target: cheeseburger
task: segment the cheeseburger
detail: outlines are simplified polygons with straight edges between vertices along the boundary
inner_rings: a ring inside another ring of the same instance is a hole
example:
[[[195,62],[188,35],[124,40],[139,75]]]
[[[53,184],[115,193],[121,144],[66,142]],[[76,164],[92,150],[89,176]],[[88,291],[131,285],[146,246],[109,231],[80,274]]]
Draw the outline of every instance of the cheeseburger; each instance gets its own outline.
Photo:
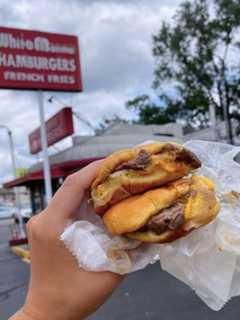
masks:
[[[187,234],[192,230],[208,223],[214,219],[219,210],[219,204],[215,196],[214,183],[205,177],[194,175],[194,171],[201,166],[201,162],[193,153],[182,146],[174,143],[154,143],[126,150],[115,152],[104,160],[91,187],[91,194],[95,211],[97,214],[101,215],[104,223],[110,232],[115,235],[122,235],[145,242],[156,243],[170,242]]]

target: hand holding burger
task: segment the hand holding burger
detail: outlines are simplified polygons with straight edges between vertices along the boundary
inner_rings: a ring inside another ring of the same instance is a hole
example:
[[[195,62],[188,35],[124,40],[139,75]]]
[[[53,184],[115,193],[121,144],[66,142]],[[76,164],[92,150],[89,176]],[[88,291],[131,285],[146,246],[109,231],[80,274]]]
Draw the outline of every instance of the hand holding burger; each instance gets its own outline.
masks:
[[[156,243],[170,242],[187,234],[194,229],[198,228],[212,221],[219,212],[220,206],[215,196],[214,183],[206,177],[197,176],[192,173],[201,166],[200,160],[190,151],[180,145],[173,143],[154,143],[139,147],[114,153],[103,161],[94,180],[91,193],[96,213],[101,214],[104,224],[113,235],[122,235],[145,242]]]

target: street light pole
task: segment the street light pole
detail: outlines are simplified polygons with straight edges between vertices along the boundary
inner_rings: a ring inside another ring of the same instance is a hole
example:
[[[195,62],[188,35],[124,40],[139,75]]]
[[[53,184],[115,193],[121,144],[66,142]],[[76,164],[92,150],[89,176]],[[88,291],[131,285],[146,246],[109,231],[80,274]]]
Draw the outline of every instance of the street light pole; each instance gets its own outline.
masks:
[[[12,131],[5,125],[0,125],[0,128],[5,129],[7,132],[9,139],[10,155],[11,155],[12,169],[13,177],[16,178],[16,165],[15,156],[13,140],[12,135]]]
[[[41,142],[43,154],[43,165],[44,179],[46,198],[46,205],[48,205],[52,197],[51,173],[49,160],[48,153],[48,147],[47,136],[45,120],[44,113],[44,95],[43,91],[39,90],[38,92],[39,112],[40,122]]]
[[[12,167],[14,172],[14,176],[16,179],[16,167],[15,154],[13,141],[12,132],[11,130],[8,130],[9,144],[10,148],[10,152],[12,164]]]
[[[9,139],[10,154],[11,156],[12,168],[13,178],[17,179],[16,170],[16,166],[15,153],[13,139],[12,135],[12,131],[5,125],[0,125],[0,129],[5,129],[7,132]],[[23,226],[23,222],[22,217],[20,213],[20,209],[19,196],[18,191],[16,187],[14,187],[14,191],[16,200],[16,207],[18,211],[17,215],[18,215],[19,222],[20,228],[20,236],[22,237],[26,237]]]

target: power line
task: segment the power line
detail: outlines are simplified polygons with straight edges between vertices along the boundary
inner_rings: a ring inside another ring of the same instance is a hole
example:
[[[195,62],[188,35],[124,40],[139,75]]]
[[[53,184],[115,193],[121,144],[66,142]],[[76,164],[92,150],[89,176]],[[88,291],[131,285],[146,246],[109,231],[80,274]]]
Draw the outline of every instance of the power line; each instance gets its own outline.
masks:
[[[73,115],[80,121],[83,123],[95,133],[96,132],[96,128],[85,118],[78,112],[74,111],[73,110]],[[57,101],[64,106],[66,106],[66,105],[62,100],[55,96],[51,96],[48,98],[48,102],[52,104],[55,99]]]
[[[75,112],[76,111],[73,111],[73,115],[79,120],[89,127],[89,128],[95,132],[96,130],[96,128],[87,120],[83,118],[80,114]]]

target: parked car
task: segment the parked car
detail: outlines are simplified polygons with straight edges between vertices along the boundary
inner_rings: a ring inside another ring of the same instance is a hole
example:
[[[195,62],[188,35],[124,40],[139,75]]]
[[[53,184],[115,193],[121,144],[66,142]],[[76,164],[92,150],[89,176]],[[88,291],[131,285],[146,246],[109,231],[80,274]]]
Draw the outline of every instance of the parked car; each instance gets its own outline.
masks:
[[[15,208],[13,207],[11,207],[3,203],[0,203],[0,219],[6,219],[13,218],[13,214],[15,213]]]

